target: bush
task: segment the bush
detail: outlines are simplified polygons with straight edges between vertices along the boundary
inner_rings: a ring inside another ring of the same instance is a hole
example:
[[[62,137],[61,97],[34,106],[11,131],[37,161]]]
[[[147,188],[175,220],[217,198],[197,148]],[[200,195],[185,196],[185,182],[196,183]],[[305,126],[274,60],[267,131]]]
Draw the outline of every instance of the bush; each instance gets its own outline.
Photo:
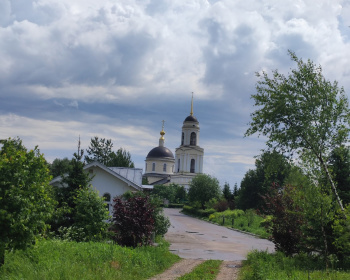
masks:
[[[75,199],[75,206],[73,219],[75,221],[73,225],[69,227],[61,227],[59,231],[61,235],[64,239],[73,240],[78,242],[85,241],[97,241],[101,240],[105,238],[107,233],[108,223],[106,222],[109,218],[109,213],[104,202],[104,198],[100,197],[97,192],[91,188],[86,189],[82,189],[78,190]]]
[[[216,211],[221,212],[222,212],[228,209],[229,208],[229,204],[227,200],[220,200],[220,201],[216,203],[213,207]]]
[[[184,204],[169,203],[167,207],[170,208],[183,208]]]
[[[149,197],[134,196],[124,200],[120,197],[116,197],[114,200],[113,213],[113,223],[111,229],[115,234],[114,238],[118,244],[125,246],[130,246],[135,247],[139,245],[147,245],[151,244],[151,236],[155,229],[155,218],[154,220],[155,207],[150,201]]]

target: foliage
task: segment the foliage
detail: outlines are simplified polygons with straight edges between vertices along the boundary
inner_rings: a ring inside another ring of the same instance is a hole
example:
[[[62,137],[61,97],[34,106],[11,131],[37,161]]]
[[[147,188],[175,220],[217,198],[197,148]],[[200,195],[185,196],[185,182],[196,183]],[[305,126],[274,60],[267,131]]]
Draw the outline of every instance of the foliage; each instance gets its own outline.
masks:
[[[209,208],[204,210],[202,209],[198,209],[197,207],[193,207],[186,205],[184,205],[182,212],[186,214],[198,217],[208,217],[212,214],[216,212],[215,209],[213,209]]]
[[[191,181],[188,193],[188,197],[190,202],[192,203],[199,202],[203,210],[205,207],[205,203],[211,199],[214,198],[219,198],[220,196],[220,188],[218,180],[214,177],[209,176],[211,175],[202,174],[198,174]]]
[[[106,208],[106,205],[104,201],[104,198],[99,196],[97,192],[91,188],[86,189],[80,189],[76,192],[74,214],[73,218],[75,222],[71,227],[67,228],[61,229],[65,239],[77,241],[96,241],[103,240],[106,236],[108,225],[107,221],[109,217],[109,212]]]
[[[293,70],[287,77],[275,70],[271,79],[266,72],[257,73],[259,80],[256,87],[258,93],[251,96],[259,108],[251,114],[252,120],[246,133],[247,137],[255,133],[260,133],[268,138],[267,143],[269,147],[273,147],[284,152],[298,152],[301,159],[311,167],[315,167],[315,162],[319,162],[317,167],[324,170],[341,210],[343,207],[328,169],[326,159],[330,152],[347,141],[349,133],[350,112],[348,106],[348,101],[344,93],[343,88],[339,88],[337,82],[331,83],[324,78],[321,67],[314,64],[309,60],[305,63],[292,52],[288,51],[291,58],[296,63],[298,68]]]
[[[218,201],[213,207],[216,211],[221,212],[225,211],[229,208],[229,204],[227,200],[223,199],[223,200]]]
[[[224,187],[222,191],[223,195],[226,200],[227,201],[233,200],[232,199],[232,195],[233,195],[230,189],[230,187],[228,183],[226,182],[224,185]]]
[[[25,251],[8,251],[6,256],[7,260],[5,265],[0,270],[0,279],[25,279],[29,280],[46,279],[60,279],[73,280],[77,279],[92,280],[108,280],[121,279],[125,280],[142,279],[148,279],[162,272],[181,258],[169,252],[169,245],[163,241],[158,241],[158,246],[136,248],[134,249],[115,245],[110,243],[84,242],[80,243],[56,240],[40,240],[34,247]]]
[[[269,254],[268,252],[260,251],[261,252],[255,251],[248,253],[247,260],[243,262],[243,266],[240,271],[239,275],[239,279],[246,280],[257,280],[274,279],[278,280],[297,279],[320,279],[331,280],[335,279],[340,280],[345,280],[350,278],[350,272],[340,270],[337,262],[332,262],[332,268],[324,271],[323,264],[323,260],[315,255],[300,254],[293,257],[287,257],[281,252],[277,252],[273,254]]]
[[[90,186],[91,178],[88,173],[84,169],[84,164],[81,160],[83,156],[84,151],[80,149],[80,141],[79,139],[78,148],[78,152],[73,154],[74,155],[70,163],[70,168],[67,174],[63,175],[61,183],[62,187],[55,187],[55,196],[58,203],[54,216],[51,222],[51,226],[53,231],[57,233],[62,228],[69,228],[75,224],[76,204],[76,200],[77,192],[82,189],[87,190]]]
[[[58,176],[63,176],[64,174],[69,172],[71,167],[71,163],[69,159],[66,157],[67,158],[60,159],[56,158],[49,166],[50,170],[50,173],[53,177],[54,178]]]
[[[175,203],[184,202],[186,199],[187,195],[186,191],[184,187],[176,184],[172,184],[168,185],[155,185],[153,188],[152,192],[152,196],[158,196],[159,198],[168,200],[171,203]]]
[[[23,146],[22,142],[19,138],[15,139],[0,140],[2,145],[0,152],[0,266],[4,264],[4,255],[6,249],[23,249],[30,245],[34,242],[36,236],[46,230],[47,227],[46,222],[50,217],[53,211],[54,201],[52,198],[50,182],[51,178],[45,159],[37,147],[29,151]]]
[[[278,184],[274,184],[271,192],[264,197],[266,205],[265,214],[272,215],[271,219],[266,220],[265,225],[271,235],[270,239],[275,245],[276,250],[284,252],[286,255],[290,256],[301,251],[301,242],[305,237],[301,227],[306,223],[302,213],[303,209],[298,206],[294,203],[293,192],[295,191],[293,186],[287,185],[281,189]]]
[[[233,210],[227,210],[223,212],[216,212],[212,213],[209,217],[209,221],[222,225],[255,234],[263,238],[266,238],[270,235],[266,231],[263,225],[264,218],[259,215],[253,210],[249,209],[245,211],[237,209]]]
[[[140,191],[141,192],[127,192],[122,195],[123,200],[127,200],[133,197],[143,197],[149,199],[149,203],[154,207],[153,217],[154,221],[154,229],[155,235],[164,236],[170,226],[170,223],[169,218],[164,215],[163,209],[161,206],[161,200],[156,196],[152,196],[148,197],[144,192]]]
[[[342,261],[346,255],[349,260],[350,260],[350,203],[346,208],[347,218],[345,219],[343,215],[340,214],[342,213],[337,213],[334,220],[333,226],[334,236],[335,236],[334,240],[334,244],[336,248],[338,251],[338,255]]]
[[[157,195],[159,198],[168,200],[170,202],[175,202],[176,187],[175,187],[172,185],[154,185],[152,192],[152,195]]]
[[[328,161],[330,168],[337,186],[338,193],[344,205],[350,204],[350,147],[340,146],[342,147],[337,148],[332,151]]]
[[[221,260],[207,260],[197,266],[189,273],[183,276],[176,279],[181,280],[200,280],[204,279],[208,280],[212,280],[216,279],[217,275],[218,275],[220,266],[222,262]]]
[[[264,209],[264,203],[263,196],[269,192],[273,183],[284,184],[290,173],[293,166],[288,161],[286,157],[276,151],[266,151],[256,159],[255,163],[256,169],[247,171],[241,183],[241,186],[236,197],[236,207],[244,210],[252,208],[255,209]]]
[[[136,247],[139,245],[147,245],[151,244],[151,236],[155,226],[154,216],[155,206],[151,204],[149,197],[134,196],[124,200],[120,197],[116,197],[114,200],[113,213],[112,225],[111,229],[115,234],[114,238],[119,245]]]
[[[134,168],[134,163],[132,162],[130,153],[122,148],[118,148],[117,152],[112,151],[113,144],[111,139],[99,138],[96,136],[93,138],[91,138],[90,145],[87,150],[88,155],[85,157],[85,161],[88,163],[95,161],[97,161],[109,167],[127,167]]]

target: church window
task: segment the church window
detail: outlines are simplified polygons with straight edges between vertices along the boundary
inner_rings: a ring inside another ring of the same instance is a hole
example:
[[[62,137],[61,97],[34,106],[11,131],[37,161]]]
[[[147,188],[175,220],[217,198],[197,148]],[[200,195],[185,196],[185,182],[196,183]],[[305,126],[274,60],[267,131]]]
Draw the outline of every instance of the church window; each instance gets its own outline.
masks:
[[[152,171],[155,171],[155,163],[152,163]]]
[[[191,164],[190,173],[195,173],[195,159],[191,159]]]
[[[180,170],[180,159],[178,159],[178,168],[177,172],[181,171]]]
[[[163,172],[167,172],[166,171],[167,166],[165,162],[163,165]]]
[[[181,145],[184,145],[184,132],[182,132]]]
[[[194,132],[192,132],[190,136],[190,144],[191,146],[195,146],[196,144],[196,133]]]

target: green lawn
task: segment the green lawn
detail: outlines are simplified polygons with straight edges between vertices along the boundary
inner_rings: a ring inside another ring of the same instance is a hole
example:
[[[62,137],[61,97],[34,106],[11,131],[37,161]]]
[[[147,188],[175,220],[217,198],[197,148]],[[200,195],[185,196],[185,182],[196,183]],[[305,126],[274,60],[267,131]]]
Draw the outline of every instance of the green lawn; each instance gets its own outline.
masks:
[[[146,279],[162,272],[180,259],[178,256],[171,254],[168,250],[168,244],[163,242],[157,247],[142,247],[134,249],[119,246],[113,244],[92,242],[88,243],[82,243],[54,240],[47,241],[42,240],[32,248],[22,251],[7,252],[5,259],[5,265],[0,268],[0,279],[31,279],[36,280],[67,279],[82,279],[86,280],[91,279]]]

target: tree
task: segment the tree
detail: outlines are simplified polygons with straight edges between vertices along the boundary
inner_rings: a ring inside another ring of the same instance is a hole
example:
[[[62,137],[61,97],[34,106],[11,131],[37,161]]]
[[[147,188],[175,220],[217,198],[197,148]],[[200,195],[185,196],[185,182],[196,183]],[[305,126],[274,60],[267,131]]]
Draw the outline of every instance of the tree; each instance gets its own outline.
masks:
[[[64,174],[69,172],[71,166],[70,163],[71,161],[66,157],[67,158],[60,159],[56,158],[49,166],[50,170],[50,173],[53,177],[54,178],[58,176],[62,176]]]
[[[85,161],[88,163],[95,161],[97,161],[109,167],[129,167],[134,168],[134,163],[132,162],[130,153],[122,148],[118,148],[117,152],[112,151],[113,145],[112,140],[103,138],[99,139],[96,135],[95,137],[91,139],[90,145],[87,150],[88,155],[85,157]]]
[[[57,232],[63,228],[63,227],[68,228],[74,225],[76,221],[75,218],[76,197],[79,190],[83,189],[86,190],[90,187],[90,183],[92,179],[89,175],[84,169],[84,164],[82,160],[84,152],[80,147],[80,138],[78,144],[78,150],[76,154],[75,152],[72,159],[70,163],[69,173],[63,175],[61,183],[63,187],[58,187],[54,189],[55,193],[56,199],[58,203],[54,216],[51,222],[52,229]]]
[[[232,199],[232,192],[231,192],[229,184],[226,182],[224,185],[224,187],[222,192],[224,197],[227,201],[231,201]]]
[[[293,70],[287,77],[275,70],[271,79],[266,72],[257,73],[259,80],[256,87],[258,93],[251,96],[255,101],[255,106],[261,107],[251,114],[252,120],[249,128],[245,134],[247,136],[258,133],[268,137],[267,143],[269,147],[274,147],[284,152],[292,153],[297,152],[301,158],[310,164],[318,161],[318,167],[324,170],[332,188],[335,197],[343,212],[344,209],[331,175],[328,170],[327,157],[331,151],[346,142],[349,132],[350,112],[348,106],[348,101],[345,96],[343,88],[339,88],[337,82],[332,83],[326,80],[322,74],[321,66],[317,66],[309,60],[305,63],[289,50],[290,58],[297,63],[298,68]]]
[[[99,241],[106,237],[107,228],[110,225],[106,222],[109,218],[109,212],[106,208],[106,205],[104,201],[104,198],[99,196],[98,192],[91,188],[86,189],[82,188],[77,190],[74,198],[75,206],[73,213],[73,217],[74,223],[71,227],[67,228],[62,228],[60,229],[66,239],[67,238],[76,241]]]
[[[350,151],[349,147],[342,146],[332,151],[328,161],[331,171],[334,177],[334,181],[336,182],[338,192],[341,199],[344,205],[350,204]]]
[[[257,209],[262,209],[264,206],[264,200],[262,196],[266,195],[274,184],[284,185],[288,177],[292,167],[285,156],[275,151],[266,151],[258,157],[255,162],[256,169],[247,172],[242,180],[239,194],[236,198],[237,207],[244,210],[252,208]]]
[[[218,180],[214,177],[209,176],[211,175],[202,174],[198,174],[191,181],[188,193],[188,197],[190,202],[194,203],[199,202],[203,210],[204,208],[205,210],[205,203],[209,201],[210,199],[215,198],[219,198],[221,193],[221,192]]]
[[[46,161],[37,147],[29,151],[23,146],[20,139],[13,139],[9,139],[0,141],[2,145],[0,152],[0,267],[5,262],[5,249],[23,249],[32,244],[36,236],[45,230],[47,226],[46,222],[50,217],[53,211],[54,204],[49,183],[51,179]]]

